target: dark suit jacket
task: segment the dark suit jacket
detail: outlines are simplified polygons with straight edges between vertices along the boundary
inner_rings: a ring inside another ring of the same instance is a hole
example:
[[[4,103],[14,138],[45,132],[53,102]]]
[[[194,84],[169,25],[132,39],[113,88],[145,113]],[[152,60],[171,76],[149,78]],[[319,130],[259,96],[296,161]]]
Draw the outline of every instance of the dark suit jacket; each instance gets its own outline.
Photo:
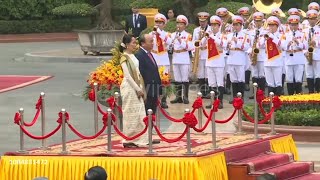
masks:
[[[133,14],[132,14],[126,18],[125,32],[126,30],[127,34],[130,28],[132,29],[132,33],[135,37],[139,37],[140,33],[145,29],[147,28],[147,21],[146,16],[145,16],[141,14],[139,14],[137,18],[137,23],[135,24],[140,24],[140,27],[134,27],[133,20]]]
[[[146,89],[147,97],[158,97],[162,94],[162,90],[161,81],[158,69],[158,66],[154,64],[147,54],[141,47],[135,55],[136,57],[139,61],[139,69],[142,76],[143,77]]]

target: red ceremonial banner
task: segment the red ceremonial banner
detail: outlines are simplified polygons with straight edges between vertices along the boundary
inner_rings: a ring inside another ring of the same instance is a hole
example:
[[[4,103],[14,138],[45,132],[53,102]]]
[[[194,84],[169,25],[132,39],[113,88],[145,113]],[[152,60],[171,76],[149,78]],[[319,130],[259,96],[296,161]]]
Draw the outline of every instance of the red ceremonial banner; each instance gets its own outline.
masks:
[[[214,40],[215,39],[209,38],[208,41],[208,60],[212,60],[220,56],[219,50],[217,49],[216,44]]]
[[[162,39],[161,39],[159,34],[156,35],[156,36],[158,51],[158,53],[161,53],[165,51]]]
[[[280,55],[280,53],[279,49],[278,49],[276,44],[272,41],[272,38],[269,38],[267,41],[267,47],[266,49],[269,62],[271,60],[273,60]]]

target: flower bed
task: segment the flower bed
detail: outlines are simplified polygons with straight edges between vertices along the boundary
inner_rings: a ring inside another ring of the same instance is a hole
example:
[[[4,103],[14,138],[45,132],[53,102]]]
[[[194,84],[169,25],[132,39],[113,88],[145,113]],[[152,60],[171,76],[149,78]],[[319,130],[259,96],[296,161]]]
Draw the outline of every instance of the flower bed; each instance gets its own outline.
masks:
[[[280,109],[276,111],[275,120],[275,124],[278,125],[302,126],[320,126],[320,92],[315,94],[302,94],[287,96],[280,96],[281,102],[282,100],[282,105]],[[254,114],[254,108],[253,104],[249,104],[244,107],[245,109],[251,117],[254,117],[253,112]],[[263,100],[263,107],[267,113],[270,111],[269,97]],[[263,119],[261,113],[259,113],[259,119]],[[243,117],[244,121],[246,119]]]

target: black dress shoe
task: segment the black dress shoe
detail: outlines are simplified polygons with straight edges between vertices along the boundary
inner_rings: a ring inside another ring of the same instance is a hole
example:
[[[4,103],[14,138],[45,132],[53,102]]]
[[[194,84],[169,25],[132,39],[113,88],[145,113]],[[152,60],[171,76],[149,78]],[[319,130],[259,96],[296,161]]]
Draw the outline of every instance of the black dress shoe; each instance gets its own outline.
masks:
[[[133,143],[129,142],[130,143],[123,143],[123,147],[126,148],[139,148],[139,146]]]
[[[167,103],[165,102],[161,102],[161,106],[163,109],[167,109],[168,107]]]

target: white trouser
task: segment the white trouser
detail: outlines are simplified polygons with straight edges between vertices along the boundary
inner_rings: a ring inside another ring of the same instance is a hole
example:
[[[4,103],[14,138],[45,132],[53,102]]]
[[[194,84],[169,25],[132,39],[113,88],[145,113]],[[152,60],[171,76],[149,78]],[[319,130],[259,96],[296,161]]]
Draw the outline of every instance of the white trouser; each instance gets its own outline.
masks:
[[[305,65],[306,71],[306,78],[311,78],[315,79],[316,78],[320,78],[320,61],[313,61],[312,65],[308,65],[308,64]]]
[[[190,66],[189,64],[174,64],[173,67],[174,78],[176,82],[189,82],[189,78]]]
[[[265,77],[264,64],[264,62],[262,61],[257,61],[257,64],[253,66],[251,66],[252,72],[252,77],[258,78],[262,78]]]
[[[230,75],[230,81],[233,83],[245,82],[245,65],[230,65],[229,63],[228,68],[228,72]]]
[[[170,74],[170,65],[158,65],[158,68],[164,67],[164,73],[166,73]]]
[[[207,71],[208,79],[208,85],[211,87],[223,87],[224,85],[224,67],[206,67]]]
[[[281,86],[282,88],[282,79],[283,67],[281,66],[266,66],[265,69],[265,73],[266,81],[269,87],[276,87]]]
[[[301,83],[303,78],[304,69],[304,65],[302,64],[298,64],[300,65],[286,65],[286,82],[289,83],[293,83],[295,79],[295,82],[297,82]]]
[[[197,78],[201,79],[206,78],[207,78],[205,65],[206,63],[206,59],[200,59],[199,62],[197,72]]]

